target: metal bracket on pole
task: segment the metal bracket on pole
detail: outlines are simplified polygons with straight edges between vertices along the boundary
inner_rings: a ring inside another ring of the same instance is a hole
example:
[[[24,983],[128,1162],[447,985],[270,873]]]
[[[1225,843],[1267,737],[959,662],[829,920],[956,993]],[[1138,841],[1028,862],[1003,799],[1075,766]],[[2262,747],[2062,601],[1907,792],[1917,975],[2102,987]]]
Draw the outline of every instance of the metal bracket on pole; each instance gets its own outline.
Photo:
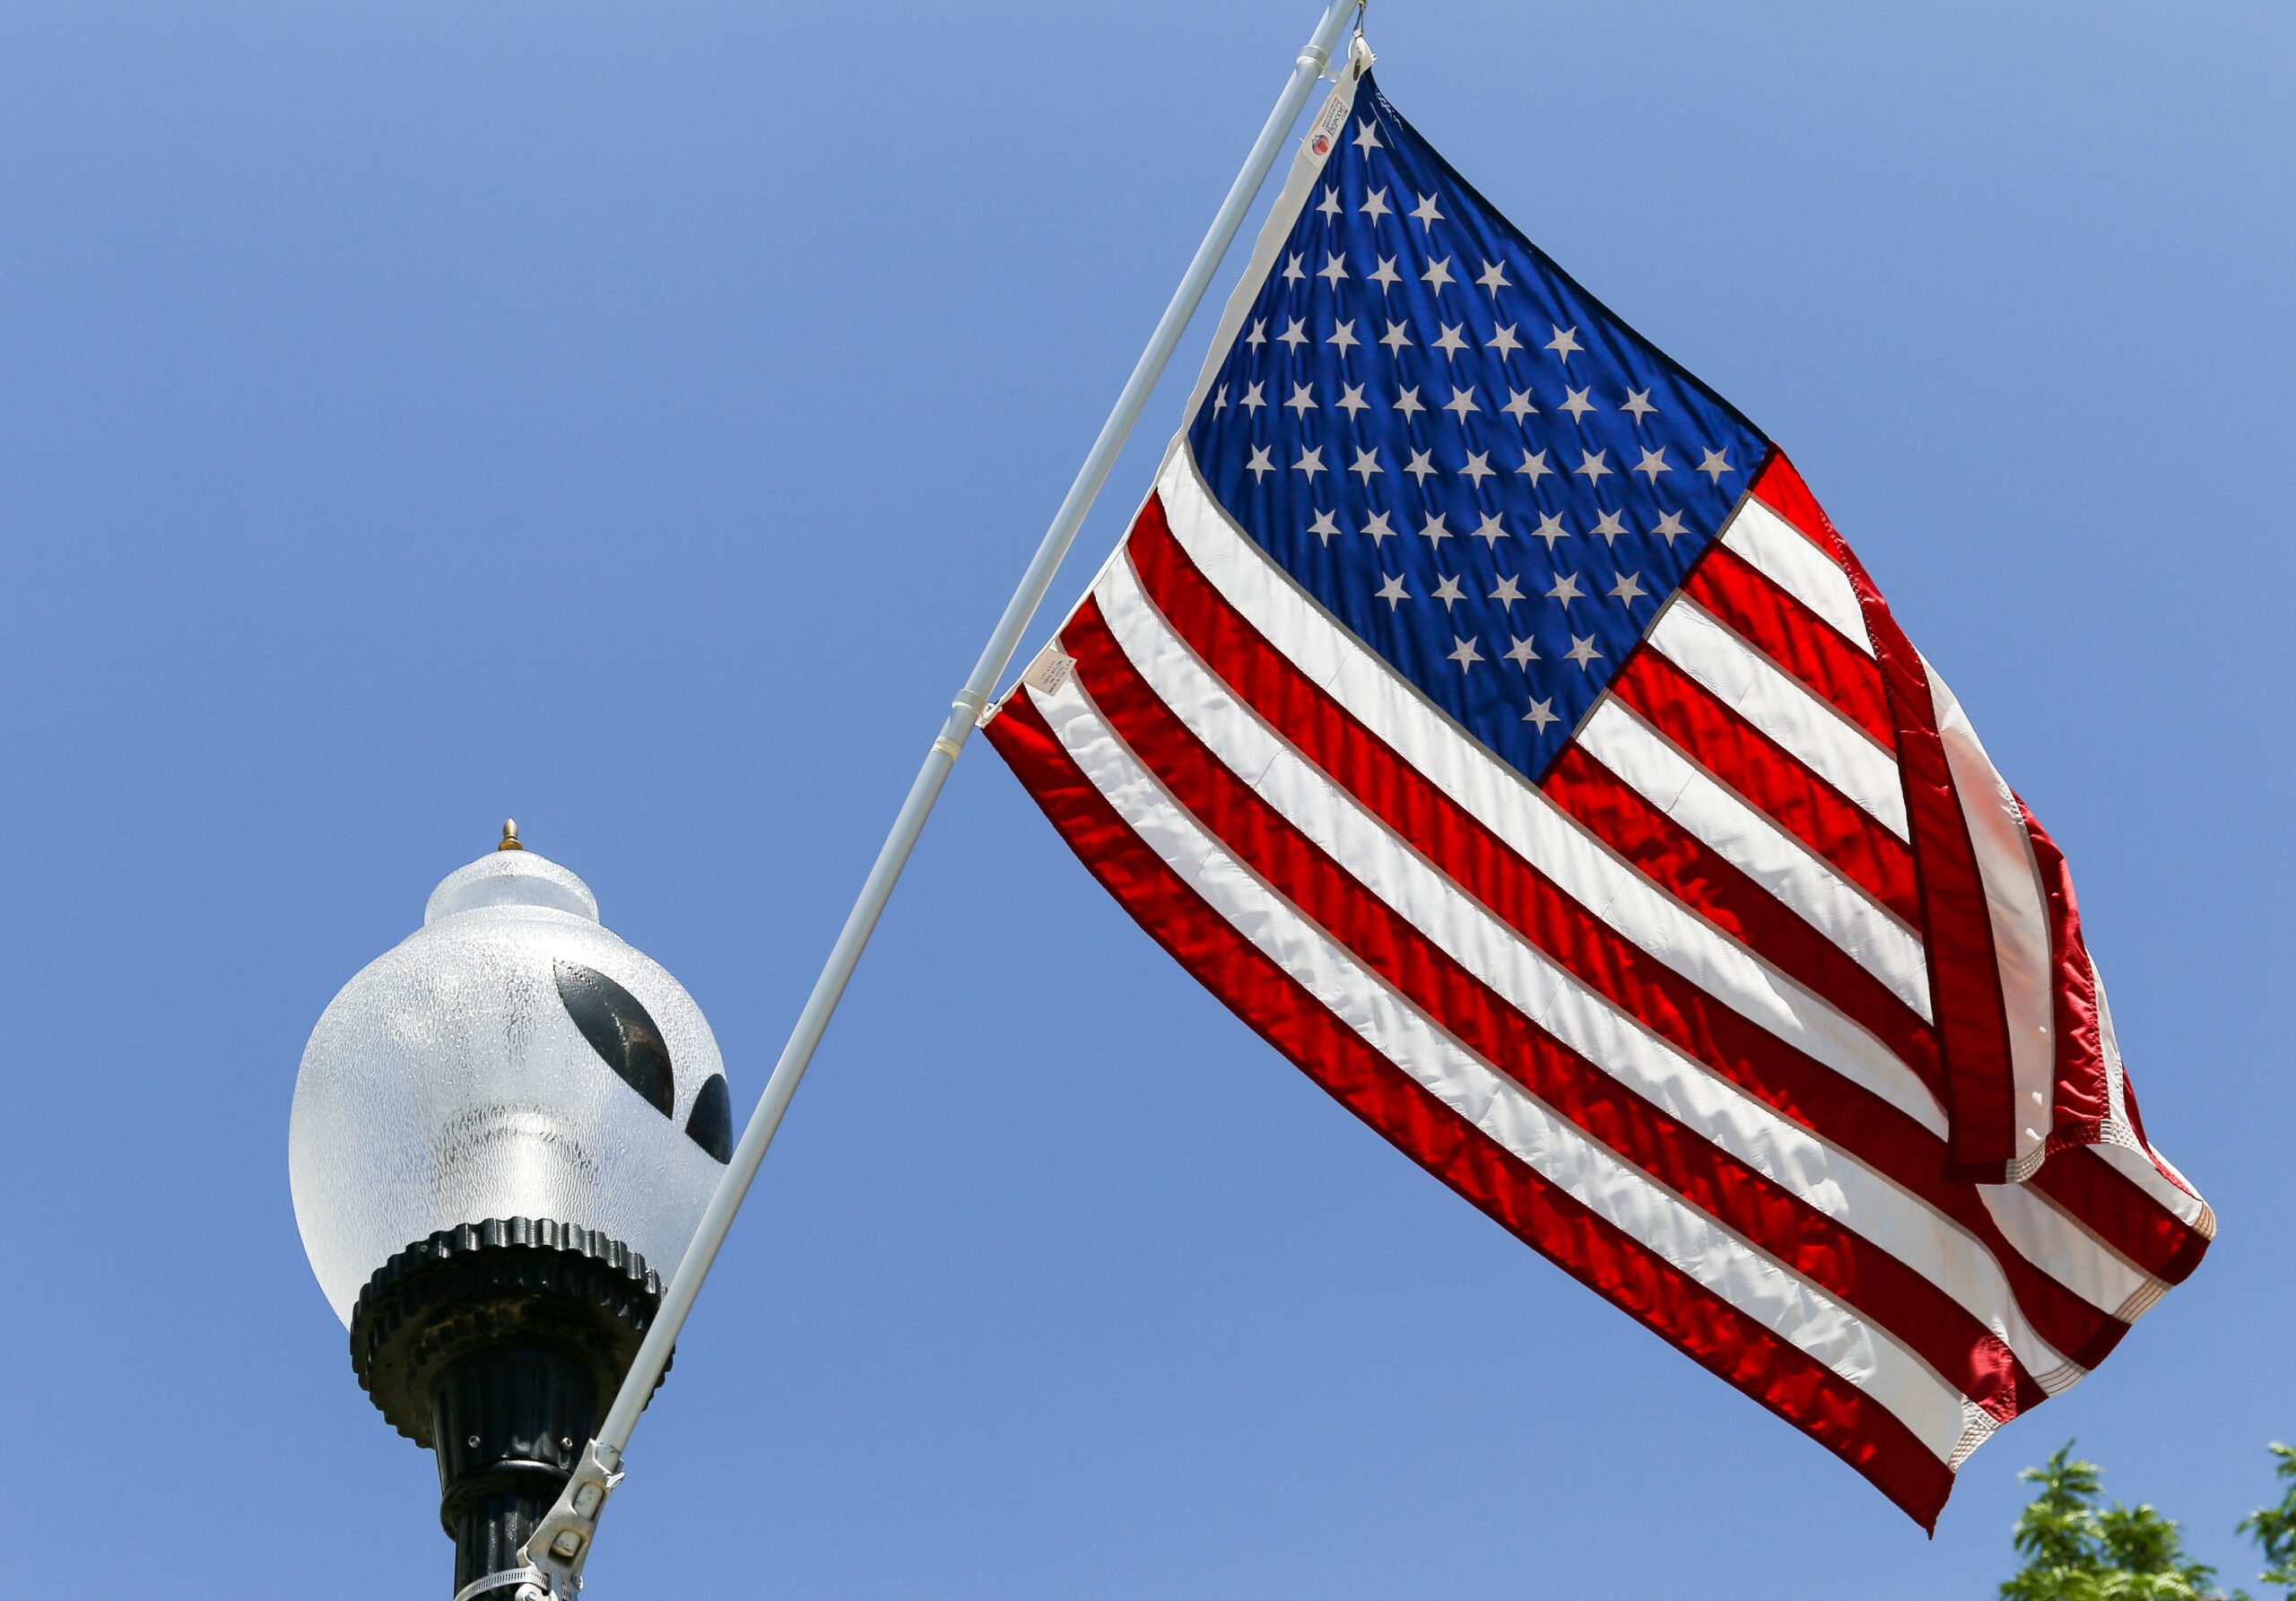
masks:
[[[1268,173],[1313,84],[1332,67],[1336,45],[1365,0],[1331,0],[1051,523],[924,761],[772,1073],[615,1398],[564,1492],[518,1553],[521,1561],[543,1571],[543,1585],[522,1584],[516,1601],[572,1601],[604,1501],[622,1476],[622,1451],[667,1362],[680,1330],[957,757],[978,722],[1037,609]]]
[[[532,1579],[520,1586],[514,1601],[570,1601],[581,1588],[581,1573],[605,1501],[622,1477],[619,1452],[594,1439],[588,1445],[559,1501],[535,1527],[519,1553],[532,1573]]]

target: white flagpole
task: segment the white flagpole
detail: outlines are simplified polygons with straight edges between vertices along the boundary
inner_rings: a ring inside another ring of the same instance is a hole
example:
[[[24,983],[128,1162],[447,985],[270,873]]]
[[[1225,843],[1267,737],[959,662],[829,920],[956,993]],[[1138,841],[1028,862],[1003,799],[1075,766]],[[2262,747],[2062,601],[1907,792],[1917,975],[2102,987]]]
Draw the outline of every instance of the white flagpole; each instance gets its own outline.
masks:
[[[784,1048],[614,1401],[565,1492],[521,1552],[535,1571],[520,1594],[570,1597],[605,1497],[619,1479],[622,1453],[669,1359],[674,1343],[953,764],[978,720],[1268,172],[1315,82],[1326,73],[1346,25],[1365,0],[1330,0],[1316,29],[1012,596],[918,772]]]

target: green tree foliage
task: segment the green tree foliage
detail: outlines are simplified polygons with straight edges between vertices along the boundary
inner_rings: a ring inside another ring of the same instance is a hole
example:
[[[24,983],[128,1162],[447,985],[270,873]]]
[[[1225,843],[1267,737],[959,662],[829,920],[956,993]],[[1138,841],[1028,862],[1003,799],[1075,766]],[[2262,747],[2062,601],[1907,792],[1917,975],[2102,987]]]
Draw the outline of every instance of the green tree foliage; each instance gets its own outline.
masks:
[[[2237,1531],[2256,1540],[2268,1565],[2260,1577],[2263,1582],[2282,1587],[2286,1595],[2296,1598],[2296,1448],[2275,1442],[2268,1448],[2276,1458],[2276,1475],[2288,1484],[2277,1506],[2260,1509],[2241,1520]]]
[[[2149,1503],[2128,1509],[2117,1504],[2099,1514],[2108,1559],[2113,1569],[2102,1578],[2097,1593],[2101,1601],[2205,1601],[2218,1595],[2213,1587],[2215,1569],[2186,1556],[2178,1523],[2162,1516]]]
[[[2092,1462],[2069,1459],[2070,1441],[2039,1467],[2024,1469],[2020,1478],[2041,1487],[2013,1526],[2013,1544],[2026,1563],[1998,1592],[2004,1601],[2083,1601],[2083,1592],[2075,1587],[2093,1579],[2101,1565],[2102,1537],[2093,1505],[2101,1492],[2101,1473]]]
[[[2095,1464],[2072,1457],[2070,1441],[2039,1467],[2025,1470],[2021,1476],[2040,1489],[2018,1519],[2012,1538],[2025,1564],[1998,1590],[2003,1601],[2216,1601],[2213,1570],[2185,1553],[2179,1525],[2151,1506],[2102,1505],[2101,1473]],[[2287,1537],[2296,1537],[2296,1490],[2288,1504]],[[2296,1477],[2296,1467],[2282,1469]]]

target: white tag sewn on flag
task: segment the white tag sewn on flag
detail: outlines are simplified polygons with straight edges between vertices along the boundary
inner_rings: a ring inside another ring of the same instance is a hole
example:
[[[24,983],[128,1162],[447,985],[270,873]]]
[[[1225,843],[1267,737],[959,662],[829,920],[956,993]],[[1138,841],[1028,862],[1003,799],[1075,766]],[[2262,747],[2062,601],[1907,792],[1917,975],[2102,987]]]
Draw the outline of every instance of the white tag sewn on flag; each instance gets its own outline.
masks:
[[[1048,644],[1022,675],[1022,682],[1043,694],[1056,694],[1066,682],[1074,668],[1074,660],[1057,642]]]

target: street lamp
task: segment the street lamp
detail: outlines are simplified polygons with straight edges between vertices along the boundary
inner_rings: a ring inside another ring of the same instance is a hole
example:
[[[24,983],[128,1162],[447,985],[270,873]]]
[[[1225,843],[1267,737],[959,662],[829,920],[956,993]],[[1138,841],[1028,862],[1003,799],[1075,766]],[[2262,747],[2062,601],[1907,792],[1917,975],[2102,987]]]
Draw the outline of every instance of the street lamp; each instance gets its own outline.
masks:
[[[456,1590],[470,1601],[516,1587],[518,1548],[561,1490],[631,1359],[731,1152],[731,1109],[718,1049],[699,1007],[665,970],[602,927],[590,890],[570,870],[521,848],[513,822],[497,849],[451,874],[430,893],[421,928],[361,970],[331,1002],[311,1034],[298,1075],[290,1129],[290,1174],[297,1220],[316,1276],[350,1335],[353,1372],[388,1422],[438,1457],[441,1522],[457,1544]]]

